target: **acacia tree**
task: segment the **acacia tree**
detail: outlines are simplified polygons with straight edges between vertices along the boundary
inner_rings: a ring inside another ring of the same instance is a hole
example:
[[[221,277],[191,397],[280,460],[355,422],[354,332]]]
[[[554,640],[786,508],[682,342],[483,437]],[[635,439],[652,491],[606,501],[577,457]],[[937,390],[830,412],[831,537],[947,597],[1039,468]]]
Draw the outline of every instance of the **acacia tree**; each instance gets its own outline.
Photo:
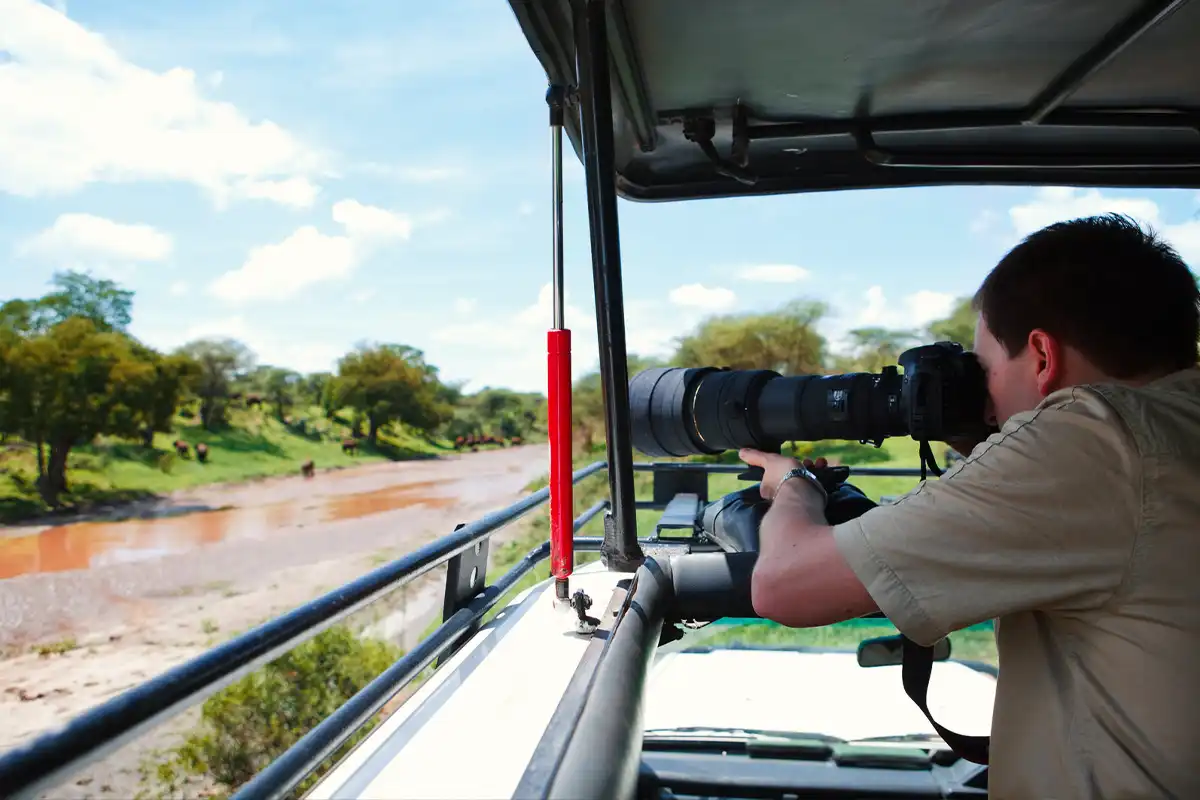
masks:
[[[932,322],[928,327],[928,335],[932,340],[941,341],[954,341],[969,349],[973,346],[975,326],[979,315],[972,307],[972,297],[964,297],[959,299],[948,317]]]
[[[437,376],[437,369],[425,362],[423,352],[405,345],[394,344],[360,345],[339,361],[337,375],[327,390],[327,408],[350,406],[363,415],[368,425],[367,438],[373,448],[378,442],[378,432],[383,425],[395,421],[401,421],[419,431],[430,432],[452,417],[453,409],[445,400],[442,386]]]
[[[177,350],[176,354],[192,359],[198,367],[191,382],[191,390],[200,401],[201,423],[205,430],[210,430],[224,420],[224,410],[233,384],[254,367],[254,354],[243,344],[231,338],[216,339],[201,339],[190,342]]]
[[[897,364],[900,354],[905,350],[918,344],[919,337],[917,331],[903,330],[893,330],[877,327],[854,329],[849,332],[852,353],[848,356],[835,359],[835,366],[839,372],[864,372],[879,373],[885,366]]]
[[[672,363],[686,367],[722,366],[734,369],[770,369],[786,375],[825,373],[826,341],[817,331],[817,325],[829,310],[823,302],[800,300],[789,303],[774,311],[713,316],[702,322],[694,332],[680,339]]]
[[[132,437],[136,434],[137,409],[130,405],[137,393],[129,388],[153,380],[154,365],[138,358],[130,338],[117,332],[99,330],[93,320],[76,316],[56,324],[40,335],[21,338],[9,351],[7,361],[10,380],[3,417],[14,431],[37,446],[38,488],[47,505],[57,506],[60,493],[67,491],[67,462],[71,449],[104,434]]]

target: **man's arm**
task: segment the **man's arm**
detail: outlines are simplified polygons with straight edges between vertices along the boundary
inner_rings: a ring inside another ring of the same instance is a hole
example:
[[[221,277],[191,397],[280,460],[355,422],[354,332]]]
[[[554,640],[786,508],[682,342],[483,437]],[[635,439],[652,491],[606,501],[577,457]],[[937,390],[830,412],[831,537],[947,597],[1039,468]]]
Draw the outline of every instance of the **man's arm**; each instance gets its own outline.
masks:
[[[862,616],[878,610],[875,602],[837,548],[832,527],[826,524],[823,499],[815,489],[802,480],[789,480],[780,488],[761,524],[759,539],[759,555],[752,576],[752,600],[756,613],[763,617],[791,627],[816,627]]]
[[[832,528],[823,521],[823,510],[802,492],[816,492],[799,481],[785,482],[778,505],[764,517],[752,595],[756,610],[767,618],[795,627],[829,624],[880,609],[905,635],[922,644],[931,644],[956,629],[1024,609],[1090,609],[1111,598],[1124,579],[1140,521],[1140,464],[1133,439],[1115,412],[1094,393],[1068,390],[1040,409],[1016,416],[960,466],[939,480],[928,481],[895,504],[875,508],[855,519]]]

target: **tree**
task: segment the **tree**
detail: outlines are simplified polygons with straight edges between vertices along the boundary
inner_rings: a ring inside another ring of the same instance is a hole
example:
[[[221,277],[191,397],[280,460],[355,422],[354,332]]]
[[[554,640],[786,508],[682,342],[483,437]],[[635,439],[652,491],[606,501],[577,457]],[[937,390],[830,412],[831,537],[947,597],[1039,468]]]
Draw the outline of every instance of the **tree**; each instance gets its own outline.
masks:
[[[405,345],[393,344],[362,344],[339,361],[337,378],[331,384],[327,408],[351,407],[365,416],[368,427],[367,438],[372,446],[377,446],[379,429],[390,421],[402,421],[416,430],[430,432],[452,417],[454,409],[441,399],[441,384],[437,377],[437,369],[427,364],[421,351]]]
[[[74,315],[48,329],[44,334],[22,338],[10,350],[7,361],[9,384],[3,417],[24,439],[36,443],[39,490],[46,504],[57,507],[60,494],[68,490],[66,476],[67,460],[71,449],[102,434],[135,437],[137,415],[130,404],[135,394],[128,387],[148,380],[154,367],[139,358],[131,339],[123,334],[100,330],[92,320]]]
[[[932,322],[928,327],[929,338],[936,341],[954,341],[969,349],[973,346],[975,328],[979,313],[972,308],[972,297],[959,298],[949,317]]]
[[[837,359],[838,372],[864,372],[879,373],[884,366],[897,364],[901,352],[919,343],[917,331],[893,330],[876,327],[868,327],[850,331],[852,353],[849,357]]]
[[[116,388],[122,395],[116,413],[129,413],[133,419],[128,423],[120,423],[122,428],[135,427],[140,433],[143,446],[148,449],[153,447],[154,432],[169,433],[172,429],[172,422],[186,393],[188,385],[193,384],[200,374],[200,364],[185,354],[164,355],[136,341],[131,343],[134,358],[144,366],[141,370],[129,370],[123,374]]]
[[[224,422],[224,410],[233,384],[253,368],[255,359],[252,352],[243,344],[231,338],[194,340],[177,350],[177,354],[190,358],[197,363],[198,368],[192,381],[191,390],[200,400],[200,413],[202,426],[207,430],[211,430],[213,426]]]
[[[0,327],[8,327],[24,335],[44,333],[54,326],[73,317],[81,317],[90,320],[99,332],[125,332],[131,320],[133,291],[124,289],[111,280],[95,278],[85,273],[74,271],[54,273],[50,284],[57,289],[39,298],[31,300],[13,299],[0,306]]]
[[[303,377],[298,387],[298,392],[301,398],[309,405],[321,405],[326,385],[334,376],[328,372],[319,372],[309,374]]]
[[[291,370],[275,367],[268,367],[266,373],[263,387],[267,396],[267,400],[275,406],[278,419],[283,421],[291,407],[295,404],[302,379],[300,374]]]
[[[775,311],[714,316],[707,319],[691,334],[680,339],[672,363],[686,367],[722,366],[740,370],[757,369],[771,369],[786,375],[825,373],[826,340],[816,331],[816,325],[827,312],[827,306],[819,302],[801,300],[790,303]]]
[[[585,454],[591,452],[595,447],[595,440],[604,438],[605,430],[605,411],[602,382],[598,372],[589,372],[576,381],[572,389],[572,419],[574,436],[579,439]],[[638,373],[651,368],[665,366],[661,360],[629,353],[626,362],[627,374],[631,380]]]

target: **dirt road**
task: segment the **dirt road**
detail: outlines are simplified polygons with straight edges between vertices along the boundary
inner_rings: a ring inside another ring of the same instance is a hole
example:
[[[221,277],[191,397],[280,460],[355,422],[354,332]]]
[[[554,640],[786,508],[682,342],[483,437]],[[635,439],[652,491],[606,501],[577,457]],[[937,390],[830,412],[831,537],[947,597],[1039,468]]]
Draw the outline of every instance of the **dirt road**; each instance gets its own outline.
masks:
[[[132,686],[204,651],[213,644],[346,582],[469,521],[516,500],[528,482],[545,473],[548,454],[540,445],[423,461],[392,463],[319,474],[314,479],[286,478],[188,491],[138,510],[149,518],[8,529],[0,536],[0,646],[7,656],[0,661],[0,751],[9,749]],[[52,797],[133,796],[135,759],[151,742],[134,743]],[[407,645],[440,609],[439,569],[390,600],[387,630],[404,634]],[[161,740],[165,730],[144,738]],[[182,513],[199,507],[219,510]]]

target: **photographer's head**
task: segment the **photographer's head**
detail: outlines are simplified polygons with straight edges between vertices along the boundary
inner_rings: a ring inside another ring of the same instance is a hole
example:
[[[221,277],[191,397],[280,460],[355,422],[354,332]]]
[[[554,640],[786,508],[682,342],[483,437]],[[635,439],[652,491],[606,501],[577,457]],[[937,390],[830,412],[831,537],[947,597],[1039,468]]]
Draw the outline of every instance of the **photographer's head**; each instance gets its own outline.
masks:
[[[1127,217],[1112,214],[1057,223],[1030,235],[1008,253],[984,280],[973,301],[981,316],[976,328],[974,349],[987,372],[993,420],[1001,425],[1013,414],[1034,408],[1046,395],[1063,387],[1096,382],[1143,383],[1197,364],[1197,342],[1200,337],[1200,293],[1188,267],[1169,245]]]

